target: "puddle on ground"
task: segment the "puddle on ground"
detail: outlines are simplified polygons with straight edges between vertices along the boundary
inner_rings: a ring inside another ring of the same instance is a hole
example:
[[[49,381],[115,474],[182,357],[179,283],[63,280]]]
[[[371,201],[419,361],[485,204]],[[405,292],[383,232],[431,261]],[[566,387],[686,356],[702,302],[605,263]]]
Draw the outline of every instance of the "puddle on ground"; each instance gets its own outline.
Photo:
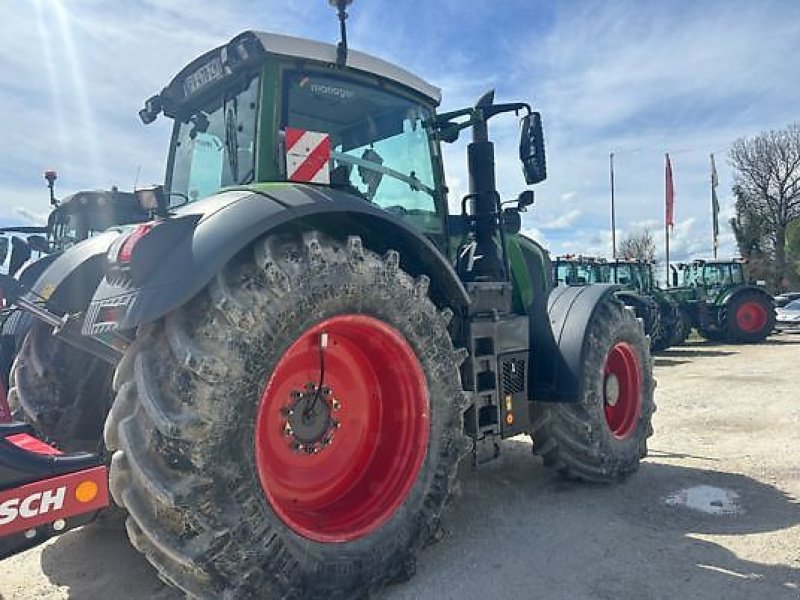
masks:
[[[744,513],[739,501],[739,494],[731,490],[707,485],[699,485],[677,491],[666,497],[665,503],[669,505],[689,508],[706,514],[721,515],[736,515]]]

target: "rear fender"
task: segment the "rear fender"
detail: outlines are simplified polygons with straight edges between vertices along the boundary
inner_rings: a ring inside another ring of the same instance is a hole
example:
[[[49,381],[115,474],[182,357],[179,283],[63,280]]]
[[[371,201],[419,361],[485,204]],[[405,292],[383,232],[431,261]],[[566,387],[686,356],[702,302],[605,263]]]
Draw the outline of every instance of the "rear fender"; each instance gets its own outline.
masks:
[[[27,298],[34,300],[45,298],[47,308],[58,314],[82,312],[86,309],[98,284],[102,278],[104,271],[104,257],[111,244],[119,235],[119,230],[111,230],[80,242],[56,257],[41,274],[31,287]]]
[[[613,295],[621,287],[609,284],[595,284],[580,286],[559,286],[553,289],[547,300],[547,319],[531,318],[531,345],[533,356],[531,361],[532,400],[539,402],[575,403],[580,401],[580,390],[587,347],[586,331],[589,323],[600,302]]]
[[[727,292],[723,298],[720,304],[726,306],[736,297],[740,296],[743,292],[754,292],[764,297],[767,303],[774,306],[774,299],[766,290],[759,286],[751,285],[741,286]]]
[[[112,269],[97,288],[85,321],[84,334],[96,335],[113,330],[128,330],[160,318],[187,302],[201,291],[225,264],[263,235],[281,230],[318,230],[339,237],[343,235],[360,235],[367,247],[379,253],[392,248],[400,252],[402,267],[412,275],[427,274],[431,281],[430,291],[433,301],[459,311],[469,303],[469,297],[445,256],[423,235],[400,218],[348,193],[328,188],[286,183],[243,190],[226,191],[189,206],[177,215],[153,228],[136,246],[132,254],[129,277],[114,276]]]

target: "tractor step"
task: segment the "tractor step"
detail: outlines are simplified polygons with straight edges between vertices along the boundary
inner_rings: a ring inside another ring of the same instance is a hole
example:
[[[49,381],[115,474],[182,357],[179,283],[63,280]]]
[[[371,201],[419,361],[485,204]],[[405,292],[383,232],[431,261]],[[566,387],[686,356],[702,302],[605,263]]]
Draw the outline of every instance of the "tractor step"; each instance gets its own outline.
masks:
[[[509,313],[499,313],[495,308],[504,304],[501,300],[506,300],[510,310],[510,290],[497,283],[468,283],[467,290],[475,300],[469,322],[469,356],[462,368],[462,379],[467,390],[473,392],[474,402],[465,413],[465,431],[474,441],[473,462],[477,464],[487,460],[478,456],[489,455],[488,461],[497,456],[497,440],[514,436],[530,430],[529,406],[530,334],[528,317]],[[474,310],[492,306],[495,310]],[[488,446],[486,453],[481,446]]]

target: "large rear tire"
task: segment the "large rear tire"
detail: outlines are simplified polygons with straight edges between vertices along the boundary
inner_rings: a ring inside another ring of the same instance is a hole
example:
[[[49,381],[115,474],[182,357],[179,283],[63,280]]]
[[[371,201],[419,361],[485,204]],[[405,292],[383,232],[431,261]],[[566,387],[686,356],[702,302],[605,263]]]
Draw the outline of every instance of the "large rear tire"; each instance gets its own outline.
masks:
[[[111,490],[116,501],[130,512],[127,527],[133,544],[155,565],[163,578],[196,597],[356,598],[412,571],[417,552],[435,531],[459,460],[467,448],[462,419],[465,402],[458,371],[461,355],[454,351],[447,328],[450,310],[439,312],[427,296],[427,277],[414,281],[399,266],[399,255],[391,250],[383,259],[363,248],[357,236],[342,243],[313,233],[269,235],[231,261],[202,294],[158,323],[141,330],[117,371],[118,394],[106,426],[106,443],[114,452],[111,469]]]
[[[774,330],[776,319],[774,303],[766,294],[750,290],[744,290],[734,295],[729,301],[725,309],[724,322],[728,340],[737,343],[757,343],[762,341]]]
[[[569,478],[601,483],[619,481],[637,470],[641,459],[647,454],[647,439],[652,433],[651,417],[654,411],[652,365],[647,339],[635,317],[615,299],[606,297],[594,311],[586,331],[583,373],[578,402],[558,404],[534,403],[532,407],[534,452],[542,457],[544,464]]]
[[[111,381],[113,370],[111,365],[69,345],[53,335],[50,326],[35,319],[23,342],[19,353],[11,369],[8,399],[15,416],[31,424],[37,433],[63,450],[69,452],[82,451],[97,452],[102,450],[103,425],[112,399]]]

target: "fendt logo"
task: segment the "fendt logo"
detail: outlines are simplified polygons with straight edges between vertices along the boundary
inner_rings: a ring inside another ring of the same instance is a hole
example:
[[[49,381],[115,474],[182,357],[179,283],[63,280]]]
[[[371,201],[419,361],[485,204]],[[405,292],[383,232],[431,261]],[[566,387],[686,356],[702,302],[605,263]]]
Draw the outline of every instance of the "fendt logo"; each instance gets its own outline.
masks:
[[[55,511],[59,510],[63,507],[66,495],[67,486],[63,486],[56,489],[33,493],[23,498],[12,498],[0,504],[0,526],[8,524],[14,521],[19,517],[23,519],[31,519],[39,515],[45,514],[51,511]]]

